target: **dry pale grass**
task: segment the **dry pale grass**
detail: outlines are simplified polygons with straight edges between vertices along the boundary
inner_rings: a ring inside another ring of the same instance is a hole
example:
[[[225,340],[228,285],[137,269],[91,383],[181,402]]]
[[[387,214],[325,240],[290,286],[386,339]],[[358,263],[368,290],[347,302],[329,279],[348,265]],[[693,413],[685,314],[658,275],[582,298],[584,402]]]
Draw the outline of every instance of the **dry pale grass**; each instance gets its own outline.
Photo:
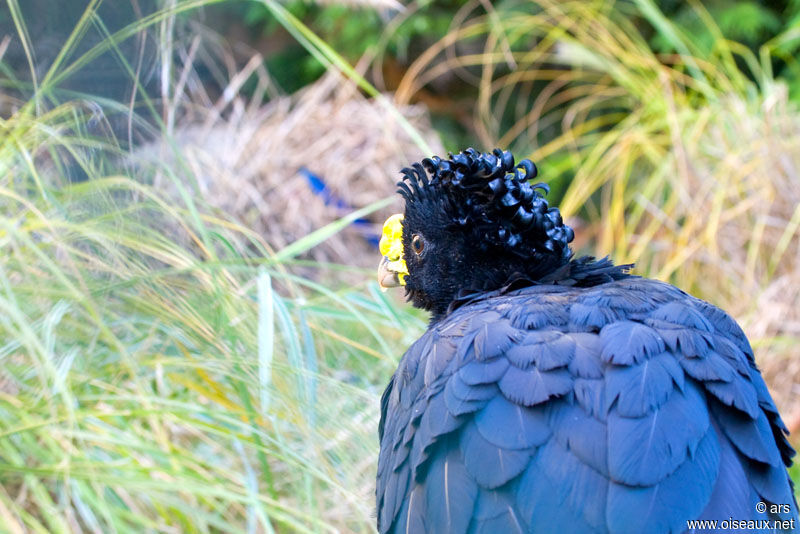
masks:
[[[212,107],[194,106],[187,119],[176,123],[173,138],[203,197],[214,207],[259,233],[272,248],[277,250],[356,209],[391,195],[402,167],[428,156],[409,135],[403,125],[386,108],[388,100],[366,98],[353,83],[332,72],[292,96],[276,96],[258,107],[243,98],[230,98],[228,89]],[[369,224],[352,225],[308,252],[306,257],[316,261],[370,267],[376,263],[376,247],[366,238],[379,236],[381,224],[393,210],[388,208],[369,216]],[[397,109],[413,128],[420,132],[435,153],[442,152],[441,142],[431,128],[425,110],[419,106],[407,105]],[[302,168],[323,179],[330,192],[327,196],[314,191]],[[146,146],[143,151],[160,158],[169,153],[165,144]]]

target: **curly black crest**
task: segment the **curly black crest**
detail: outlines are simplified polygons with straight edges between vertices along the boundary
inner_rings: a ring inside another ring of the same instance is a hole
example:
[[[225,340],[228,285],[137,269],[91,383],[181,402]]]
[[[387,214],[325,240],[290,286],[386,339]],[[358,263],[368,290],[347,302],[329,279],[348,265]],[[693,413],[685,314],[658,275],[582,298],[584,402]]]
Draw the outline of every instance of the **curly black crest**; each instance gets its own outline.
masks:
[[[498,247],[524,258],[535,252],[559,257],[567,261],[573,254],[568,244],[574,239],[574,231],[563,222],[558,208],[550,208],[540,191],[549,194],[549,185],[540,182],[532,185],[527,182],[537,176],[537,169],[534,163],[524,158],[517,165],[511,152],[494,149],[492,153],[480,153],[471,147],[445,160],[435,155],[400,171],[405,176],[398,184],[399,192],[409,204],[434,200],[446,202],[452,225],[476,227],[481,233],[480,247],[486,249]]]

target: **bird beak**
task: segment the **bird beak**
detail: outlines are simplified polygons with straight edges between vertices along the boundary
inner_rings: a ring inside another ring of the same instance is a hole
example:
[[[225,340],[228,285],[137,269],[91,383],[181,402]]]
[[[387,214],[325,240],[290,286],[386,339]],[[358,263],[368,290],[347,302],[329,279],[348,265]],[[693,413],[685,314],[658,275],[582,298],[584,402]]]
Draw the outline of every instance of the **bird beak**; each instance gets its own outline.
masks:
[[[378,282],[381,289],[385,291],[389,288],[402,286],[399,275],[397,272],[391,270],[390,265],[392,263],[388,257],[383,256],[378,268]]]
[[[405,285],[404,279],[408,272],[403,255],[402,230],[403,215],[399,214],[392,215],[384,224],[382,235],[379,246],[380,251],[383,256],[378,268],[378,281],[381,288],[385,290],[391,287],[396,287]]]

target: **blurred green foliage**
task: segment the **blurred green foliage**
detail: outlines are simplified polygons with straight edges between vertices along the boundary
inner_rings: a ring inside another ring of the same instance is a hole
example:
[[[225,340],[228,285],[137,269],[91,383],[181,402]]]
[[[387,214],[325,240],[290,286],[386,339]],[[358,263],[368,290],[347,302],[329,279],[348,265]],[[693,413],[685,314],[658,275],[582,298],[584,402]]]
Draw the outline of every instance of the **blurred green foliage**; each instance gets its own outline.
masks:
[[[774,56],[773,62],[774,76],[785,78],[790,88],[791,97],[795,100],[800,100],[800,68],[794,58],[800,48],[800,0],[776,1],[751,1],[707,0],[701,3],[678,0],[662,0],[657,3],[660,9],[684,35],[690,36],[695,48],[693,52],[702,57],[712,57],[718,51],[720,34],[725,38],[743,44],[755,54],[759,54],[763,48]],[[649,41],[654,51],[670,53],[677,51],[661,33],[654,33]],[[701,19],[698,10],[707,12],[708,20]],[[718,28],[709,27],[708,21],[712,19]]]
[[[331,3],[319,4],[303,0],[293,0],[284,4],[287,10],[307,25],[343,57],[354,64],[364,55],[380,51],[404,63],[447,33],[455,14],[465,3],[459,0],[448,0],[436,2],[425,0],[414,4],[415,15],[407,18],[387,36],[387,26],[398,17],[404,17],[405,12],[388,8],[370,7],[366,1],[364,6]],[[268,60],[268,65],[282,87],[288,91],[302,87],[314,81],[325,72],[324,67],[314,60],[298,43],[294,42],[277,54],[272,55]],[[255,35],[271,36],[281,32],[282,28],[265,5],[258,3],[249,3],[244,7],[243,19]]]
[[[732,2],[724,0],[713,0],[704,4],[705,8],[718,25],[720,30],[725,37],[745,43],[752,47],[756,48],[779,32],[782,26],[780,9],[773,8],[761,2]],[[693,35],[693,39],[698,48],[710,54],[717,38],[703,22],[692,5],[686,2],[672,0],[659,2],[661,9],[674,23],[688,34]],[[675,51],[661,35],[656,35],[651,41],[655,50],[666,52]],[[784,9],[792,9],[788,5]]]
[[[480,3],[451,0],[440,2],[405,2],[403,11],[382,7],[384,3],[317,3],[306,0],[292,0],[284,4],[285,8],[324,40],[352,65],[361,58],[378,54],[388,59],[396,74],[402,74],[421,53],[452,31],[456,20],[471,9],[482,11]],[[660,0],[653,3],[691,44],[693,55],[713,61],[720,53],[720,37],[740,43],[756,57],[764,53],[771,56],[773,75],[785,79],[792,99],[800,101],[800,66],[794,58],[800,47],[800,0],[731,2],[727,0],[708,0],[704,2],[673,0]],[[279,85],[288,93],[310,84],[326,71],[297,41],[289,40],[268,55],[267,66]],[[284,31],[263,3],[240,4],[241,18],[255,38],[274,39]],[[677,52],[672,43],[643,17],[634,0],[616,2],[613,9],[630,13],[630,21],[648,41],[654,51],[666,54]],[[436,128],[441,131],[447,148],[458,148],[475,135],[464,132],[464,121],[454,116],[458,106],[445,109],[431,108]],[[474,102],[475,87],[462,77],[424,87],[432,96]],[[531,5],[512,1],[492,3],[501,18],[524,12],[530,13]],[[387,89],[393,89],[392,79],[387,79]]]

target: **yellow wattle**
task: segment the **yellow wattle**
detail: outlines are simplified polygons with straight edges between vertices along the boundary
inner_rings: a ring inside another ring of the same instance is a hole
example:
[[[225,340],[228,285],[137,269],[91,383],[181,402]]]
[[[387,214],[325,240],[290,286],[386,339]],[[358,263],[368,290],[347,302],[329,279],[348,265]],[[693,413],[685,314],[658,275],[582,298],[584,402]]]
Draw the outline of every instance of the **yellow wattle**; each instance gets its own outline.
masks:
[[[408,272],[404,257],[403,244],[402,240],[403,230],[402,226],[403,218],[403,214],[394,214],[386,220],[383,227],[382,236],[379,243],[379,249],[381,254],[389,260],[387,267],[398,275],[398,279],[403,286],[405,283],[404,279]]]

